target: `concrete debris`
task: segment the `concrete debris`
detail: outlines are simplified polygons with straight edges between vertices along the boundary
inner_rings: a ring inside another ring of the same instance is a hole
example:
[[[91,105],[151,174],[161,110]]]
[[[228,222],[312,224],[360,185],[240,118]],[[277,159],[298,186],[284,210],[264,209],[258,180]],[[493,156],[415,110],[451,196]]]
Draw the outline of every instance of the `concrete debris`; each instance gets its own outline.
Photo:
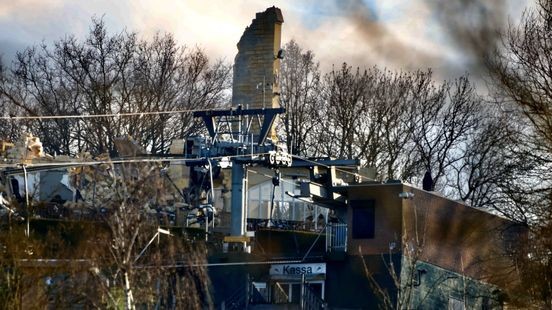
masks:
[[[10,148],[14,147],[14,144],[10,142],[2,140],[0,140],[0,156],[4,156]]]
[[[147,154],[143,147],[138,144],[133,138],[129,136],[123,137],[118,137],[114,139],[114,143],[118,153],[122,157],[130,157]]]
[[[170,165],[168,173],[172,181],[180,190],[187,188],[190,184],[189,180],[190,178],[190,168],[183,164],[179,163],[174,163]],[[184,154],[185,140],[181,139],[177,139],[172,141],[169,151],[170,153],[175,155]]]
[[[14,146],[7,151],[7,158],[22,163],[30,163],[34,159],[42,158],[47,157],[43,149],[42,144],[39,138],[34,136],[30,133],[26,133],[20,140],[16,142]]]

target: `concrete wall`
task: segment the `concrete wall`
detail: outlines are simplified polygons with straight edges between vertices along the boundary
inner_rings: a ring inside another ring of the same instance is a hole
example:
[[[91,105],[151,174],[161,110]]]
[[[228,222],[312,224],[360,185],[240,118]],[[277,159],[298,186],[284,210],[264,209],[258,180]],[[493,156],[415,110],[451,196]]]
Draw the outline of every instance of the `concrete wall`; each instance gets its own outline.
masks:
[[[390,247],[394,247],[391,252],[398,252],[401,248],[402,222],[402,200],[399,195],[403,188],[403,184],[381,184],[367,185],[363,184],[358,186],[351,186],[348,191],[348,200],[373,200],[375,207],[375,225],[374,238],[368,239],[352,239],[352,214],[350,206],[346,215],[346,221],[349,225],[348,234],[348,251],[350,255],[371,255],[383,253],[389,253]]]
[[[352,239],[352,211],[349,205],[344,216],[349,226],[348,233],[348,255],[367,255],[397,253],[405,249],[405,255],[411,256],[416,260],[422,261],[477,279],[503,286],[516,280],[515,265],[508,252],[515,249],[517,245],[522,242],[524,237],[523,228],[510,221],[489,213],[443,197],[438,193],[425,191],[401,184],[363,184],[349,187],[348,200],[373,200],[375,207],[375,228],[374,239]],[[404,199],[399,197],[400,192],[409,192],[414,194],[412,198]]]
[[[347,256],[344,261],[327,261],[326,286],[325,300],[328,304],[330,309],[384,309],[383,297],[374,290],[374,283],[369,280],[366,272],[370,272],[375,282],[381,287],[385,289],[388,297],[394,302],[397,292],[392,279],[384,262],[393,261],[397,274],[399,271],[401,263],[401,257],[399,253],[392,255]],[[365,263],[368,267],[368,271],[364,267]]]
[[[421,247],[418,259],[458,273],[482,280],[490,281],[494,283],[506,283],[513,280],[513,262],[507,254],[508,248],[515,247],[517,238],[521,236],[517,225],[505,219],[451,200],[441,197],[437,194],[413,188],[405,187],[405,190],[414,193],[414,199],[405,199],[403,205],[403,219],[404,231],[403,240],[407,240],[409,251]],[[406,251],[406,255],[415,255]]]

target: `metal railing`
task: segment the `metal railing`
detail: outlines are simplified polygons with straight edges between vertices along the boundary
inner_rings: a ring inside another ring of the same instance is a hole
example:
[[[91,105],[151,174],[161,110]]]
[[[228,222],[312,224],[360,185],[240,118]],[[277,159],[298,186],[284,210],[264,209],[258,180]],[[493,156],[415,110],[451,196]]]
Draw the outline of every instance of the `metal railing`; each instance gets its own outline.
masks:
[[[309,284],[310,283],[303,283],[302,292],[301,305],[301,309],[304,310],[319,310],[326,309],[326,305],[324,301],[312,290]]]
[[[343,223],[328,223],[326,230],[326,252],[347,252],[347,224]]]
[[[246,309],[247,307],[247,300],[248,296],[247,287],[244,285],[240,285],[230,296],[230,297],[223,302],[221,309],[228,310],[237,310]]]

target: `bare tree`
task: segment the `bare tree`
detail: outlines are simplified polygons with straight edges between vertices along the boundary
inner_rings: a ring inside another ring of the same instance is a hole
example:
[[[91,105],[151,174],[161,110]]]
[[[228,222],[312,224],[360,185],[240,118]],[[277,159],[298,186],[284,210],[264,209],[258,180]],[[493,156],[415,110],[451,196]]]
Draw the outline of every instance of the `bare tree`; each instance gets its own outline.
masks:
[[[321,117],[316,132],[319,142],[317,153],[328,156],[361,158],[367,166],[376,168],[378,179],[403,179],[410,180],[427,171],[433,171],[433,186],[443,178],[452,164],[462,157],[459,148],[467,139],[476,126],[480,107],[480,101],[467,77],[437,85],[432,79],[432,71],[402,72],[383,71],[375,67],[361,72],[344,64],[339,71],[334,70],[325,76],[322,90],[323,106],[326,112]]]
[[[540,143],[550,154],[552,142],[552,109],[551,98],[552,72],[551,65],[552,59],[550,49],[551,41],[550,37],[552,21],[552,5],[550,1],[539,0],[537,10],[526,10],[520,25],[510,27],[505,36],[503,49],[498,51],[490,62],[491,73],[500,87],[515,104],[533,125],[534,130],[538,134]]]
[[[191,119],[191,113],[159,114],[154,112],[187,110],[211,108],[226,102],[230,67],[221,61],[211,64],[204,52],[197,48],[189,50],[184,47],[179,47],[171,35],[156,35],[151,42],[138,40],[136,34],[124,32],[110,36],[102,20],[93,19],[88,37],[82,42],[71,36],[55,42],[50,49],[46,44],[28,49],[18,54],[13,68],[0,85],[0,93],[6,102],[23,110],[26,115],[59,115],[145,113],[136,117],[110,117],[79,119],[41,119],[31,124],[33,130],[41,132],[46,151],[71,155],[85,150],[95,154],[115,152],[114,137],[130,135],[144,147],[154,153],[164,153],[172,140],[197,131],[200,126]]]
[[[477,125],[480,106],[480,101],[467,77],[462,77],[453,82],[447,82],[438,87],[432,83],[424,86],[425,90],[417,92],[418,96],[412,105],[411,124],[410,128],[415,149],[414,156],[418,157],[422,170],[419,175],[425,170],[431,173],[433,188],[446,175],[450,167],[464,156],[458,149],[462,144],[467,142],[468,137]]]
[[[304,51],[293,39],[284,46],[285,53],[285,57],[282,62],[280,74],[280,99],[282,106],[286,109],[286,113],[282,118],[286,144],[288,149],[292,154],[299,155],[309,155],[309,151],[312,143],[316,141],[313,132],[316,125],[315,119],[323,112],[320,105],[321,99],[319,95],[320,85],[320,78],[319,63],[315,61],[315,57],[313,52],[309,50]]]
[[[85,204],[92,204],[104,210],[103,216],[107,229],[103,234],[97,234],[92,242],[85,245],[81,250],[90,261],[91,266],[89,270],[91,277],[90,284],[94,289],[96,295],[105,297],[106,305],[117,306],[123,299],[126,309],[133,309],[137,306],[173,308],[189,308],[193,309],[210,306],[210,294],[208,290],[208,278],[205,265],[205,250],[203,245],[174,230],[168,235],[167,229],[161,229],[156,208],[163,205],[169,193],[164,189],[169,188],[156,165],[131,165],[99,167],[99,171],[85,170],[84,174],[93,174],[97,181],[83,189]],[[94,200],[89,199],[94,195]]]
[[[428,91],[424,87],[432,82],[432,76],[431,71],[399,72],[381,71],[374,68],[370,71],[374,76],[375,83],[368,102],[374,112],[370,115],[362,115],[364,122],[374,123],[371,127],[379,131],[379,141],[370,141],[374,139],[366,139],[363,133],[358,132],[359,140],[363,142],[360,149],[366,154],[372,154],[366,158],[367,163],[376,168],[377,174],[381,180],[392,179],[409,179],[413,174],[416,163],[409,155],[414,147],[410,127],[412,106],[419,97],[419,92]]]
[[[21,134],[21,127],[18,122],[5,120],[0,120],[0,138],[9,141],[15,141]],[[5,116],[18,115],[19,113],[18,109],[9,103],[9,102],[4,96],[0,96],[0,115]],[[4,84],[7,78],[7,74],[5,66],[2,57],[0,57],[0,84]]]
[[[207,57],[202,50],[196,48],[190,51],[178,47],[171,35],[162,36],[156,35],[151,43],[141,42],[138,49],[137,59],[133,67],[132,83],[135,90],[130,93],[130,101],[134,102],[137,110],[154,111],[162,111],[211,108],[219,106],[227,100],[225,92],[229,86],[230,67],[219,61],[211,65]],[[135,118],[133,127],[139,132],[137,139],[144,145],[148,145],[154,153],[165,151],[175,137],[181,138],[197,132],[199,125],[192,117],[192,113],[184,113],[177,115],[161,115]]]
[[[76,170],[71,179],[83,181],[80,190],[84,200],[67,204],[63,206],[75,213],[88,209],[98,211],[87,221],[56,221],[34,218],[31,223],[31,233],[26,236],[24,224],[18,222],[14,214],[12,221],[5,221],[5,216],[0,219],[0,266],[4,272],[0,280],[0,305],[7,309],[46,307],[61,308],[81,307],[88,308],[150,308],[189,309],[212,308],[206,264],[206,249],[201,237],[197,241],[180,229],[163,226],[164,220],[157,211],[173,199],[158,166],[146,164],[112,165],[106,164],[98,167],[92,166]],[[12,209],[17,210],[15,204]]]
[[[519,258],[521,272],[520,277],[524,285],[519,289],[517,299],[526,305],[536,305],[536,307],[548,308],[552,306],[552,289],[550,285],[551,264],[550,255],[552,249],[550,241],[550,228],[552,224],[552,175],[550,171],[552,164],[552,99],[551,90],[552,74],[551,65],[552,61],[551,42],[552,1],[547,0],[538,0],[535,8],[526,10],[519,25],[511,25],[503,35],[501,44],[490,57],[487,62],[498,96],[502,97],[501,104],[513,114],[523,115],[521,129],[515,150],[515,154],[524,158],[524,163],[527,167],[515,175],[515,180],[508,180],[503,187],[508,199],[500,208],[500,212],[527,224],[529,228],[529,237],[524,251],[520,252]]]
[[[451,197],[465,202],[474,207],[486,209],[515,221],[529,225],[533,220],[531,214],[536,211],[536,204],[520,198],[528,195],[530,191],[538,192],[543,189],[537,180],[541,170],[540,164],[531,160],[528,145],[522,141],[527,140],[523,133],[523,127],[515,114],[503,112],[496,104],[489,102],[488,107],[479,117],[477,126],[466,142],[457,151],[464,155],[452,165],[447,175],[448,193]]]
[[[11,141],[15,141],[21,137],[23,132],[23,128],[24,124],[20,121],[10,120],[0,120],[0,140]],[[20,113],[18,108],[11,105],[8,102],[4,101],[4,98],[0,96],[0,115],[7,116],[15,115],[19,115]]]
[[[364,108],[365,84],[369,78],[367,71],[361,72],[359,68],[355,71],[351,67],[344,63],[339,70],[333,70],[324,76],[324,87],[322,93],[325,113],[323,117],[323,122],[317,129],[317,133],[320,138],[318,148],[318,152],[328,156],[334,156],[344,158],[351,158],[358,154],[355,148],[355,131],[359,121],[358,117]]]

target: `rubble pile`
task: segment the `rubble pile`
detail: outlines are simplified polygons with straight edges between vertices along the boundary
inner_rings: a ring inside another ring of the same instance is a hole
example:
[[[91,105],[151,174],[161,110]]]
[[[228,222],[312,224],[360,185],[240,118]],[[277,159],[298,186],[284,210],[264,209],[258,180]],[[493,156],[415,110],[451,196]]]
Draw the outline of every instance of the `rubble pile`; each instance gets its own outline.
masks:
[[[26,133],[20,140],[15,143],[15,145],[7,150],[7,159],[20,163],[31,163],[35,159],[46,158],[50,158],[52,157],[44,153],[42,144],[39,138],[34,136],[30,133]]]

